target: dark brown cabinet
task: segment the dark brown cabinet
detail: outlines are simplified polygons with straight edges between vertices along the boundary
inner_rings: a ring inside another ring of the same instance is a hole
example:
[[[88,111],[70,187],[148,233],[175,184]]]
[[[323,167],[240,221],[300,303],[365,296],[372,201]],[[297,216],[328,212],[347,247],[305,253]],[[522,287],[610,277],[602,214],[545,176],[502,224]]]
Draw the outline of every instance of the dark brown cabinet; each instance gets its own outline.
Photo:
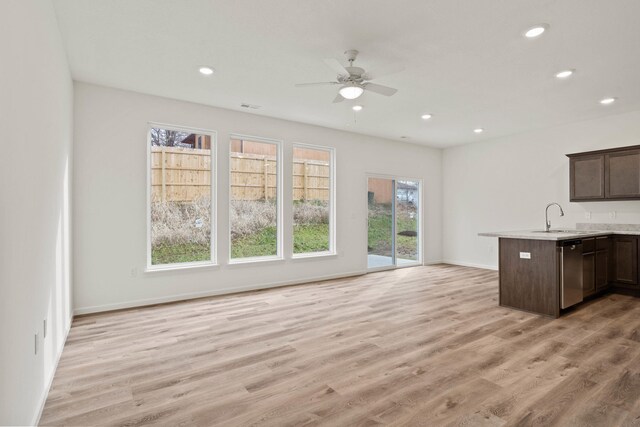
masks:
[[[610,252],[610,239],[608,236],[596,237],[595,267],[595,291],[598,292],[609,287],[610,275],[609,250]]]
[[[640,198],[640,149],[635,149],[605,154],[605,174],[606,178],[605,189],[605,198],[612,199]]]
[[[627,236],[614,236],[612,240],[612,253],[613,257],[612,272],[612,281],[618,284],[633,286],[638,286],[638,241],[637,237]]]
[[[605,198],[605,157],[602,153],[598,155],[587,155],[574,157],[570,158],[570,195],[571,201],[578,200],[582,200],[601,199]]]
[[[605,289],[609,286],[609,246],[610,244],[608,235],[595,238],[589,238],[583,239],[583,296],[586,297],[592,295]]]
[[[583,298],[591,299],[609,292],[621,293],[640,297],[640,281],[638,275],[640,235],[618,234],[606,234],[590,236],[586,235],[581,239],[543,240],[499,237],[499,305],[558,318],[564,309],[578,303],[581,290]],[[570,255],[564,252],[575,243],[581,248],[576,251],[572,249]],[[574,240],[582,241],[579,246]],[[582,283],[580,284],[580,273],[582,273]]]
[[[583,253],[583,296],[588,296],[594,294],[596,291],[596,259],[595,252],[590,252],[586,253]]]
[[[584,201],[623,200],[640,200],[640,146],[633,146],[581,153],[568,154],[570,161],[570,198],[571,202]]]
[[[600,251],[595,254],[595,290],[599,292],[609,287],[609,255],[608,251]]]

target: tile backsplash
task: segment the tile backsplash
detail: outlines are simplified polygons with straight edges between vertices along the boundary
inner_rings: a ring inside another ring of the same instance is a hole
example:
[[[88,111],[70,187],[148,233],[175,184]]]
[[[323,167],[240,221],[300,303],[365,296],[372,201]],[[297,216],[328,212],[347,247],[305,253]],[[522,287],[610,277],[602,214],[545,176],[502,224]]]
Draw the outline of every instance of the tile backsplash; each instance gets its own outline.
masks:
[[[576,229],[581,230],[611,231],[640,231],[640,224],[626,224],[604,223],[576,223]]]

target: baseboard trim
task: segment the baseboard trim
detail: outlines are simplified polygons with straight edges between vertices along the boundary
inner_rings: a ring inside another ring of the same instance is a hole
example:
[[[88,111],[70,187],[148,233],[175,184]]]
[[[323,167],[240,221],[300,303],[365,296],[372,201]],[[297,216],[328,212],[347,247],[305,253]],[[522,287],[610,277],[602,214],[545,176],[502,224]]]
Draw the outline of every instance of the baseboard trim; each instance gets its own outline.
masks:
[[[366,270],[331,275],[319,276],[301,280],[295,280],[275,282],[258,285],[253,285],[212,290],[207,291],[172,295],[154,298],[137,300],[126,302],[75,308],[74,315],[81,315],[132,308],[142,307],[152,305],[182,301],[207,297],[232,294],[259,290],[298,285],[315,282],[358,276],[366,274]]]
[[[39,425],[40,421],[46,402],[49,392],[51,387],[63,352],[65,347],[66,343],[73,321],[73,316],[70,317],[64,336],[63,344],[58,352],[51,374],[47,381],[47,385],[44,389],[40,397],[40,401],[38,410],[35,415],[33,421],[31,425],[35,426]]]
[[[493,265],[478,264],[474,263],[470,263],[458,261],[448,260],[444,260],[443,263],[448,264],[460,266],[477,268],[489,270],[498,271],[498,267]]]

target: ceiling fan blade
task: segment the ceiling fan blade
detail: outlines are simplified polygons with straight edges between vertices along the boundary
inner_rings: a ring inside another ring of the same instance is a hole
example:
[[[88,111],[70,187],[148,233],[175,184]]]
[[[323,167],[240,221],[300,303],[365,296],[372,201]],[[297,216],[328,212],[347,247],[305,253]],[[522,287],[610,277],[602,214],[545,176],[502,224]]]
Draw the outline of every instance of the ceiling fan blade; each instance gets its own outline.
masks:
[[[373,64],[369,67],[374,70],[374,72],[368,71],[362,76],[364,80],[369,80],[378,79],[384,77],[390,76],[404,71],[405,67],[397,63],[393,63],[391,64]]]
[[[335,96],[337,97],[333,100],[333,103],[339,103],[344,101],[346,99],[344,98],[339,93]]]
[[[390,96],[394,95],[397,91],[397,89],[373,83],[364,83],[363,86],[366,90],[386,96]]]
[[[339,61],[334,58],[328,58],[324,59],[325,64],[327,65],[340,75],[342,75],[349,76],[350,74],[343,65],[341,65]]]
[[[335,82],[317,82],[315,83],[309,83],[295,84],[295,87],[318,86],[333,85],[339,84],[341,83]]]

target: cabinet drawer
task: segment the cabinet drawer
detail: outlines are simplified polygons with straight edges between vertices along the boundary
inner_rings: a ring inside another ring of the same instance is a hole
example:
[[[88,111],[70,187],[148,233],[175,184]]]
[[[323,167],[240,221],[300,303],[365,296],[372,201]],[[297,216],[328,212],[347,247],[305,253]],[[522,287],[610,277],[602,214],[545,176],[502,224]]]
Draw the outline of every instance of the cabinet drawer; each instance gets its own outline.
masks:
[[[595,238],[587,238],[582,240],[583,248],[583,253],[587,253],[596,251],[595,250],[596,245],[596,241]]]

